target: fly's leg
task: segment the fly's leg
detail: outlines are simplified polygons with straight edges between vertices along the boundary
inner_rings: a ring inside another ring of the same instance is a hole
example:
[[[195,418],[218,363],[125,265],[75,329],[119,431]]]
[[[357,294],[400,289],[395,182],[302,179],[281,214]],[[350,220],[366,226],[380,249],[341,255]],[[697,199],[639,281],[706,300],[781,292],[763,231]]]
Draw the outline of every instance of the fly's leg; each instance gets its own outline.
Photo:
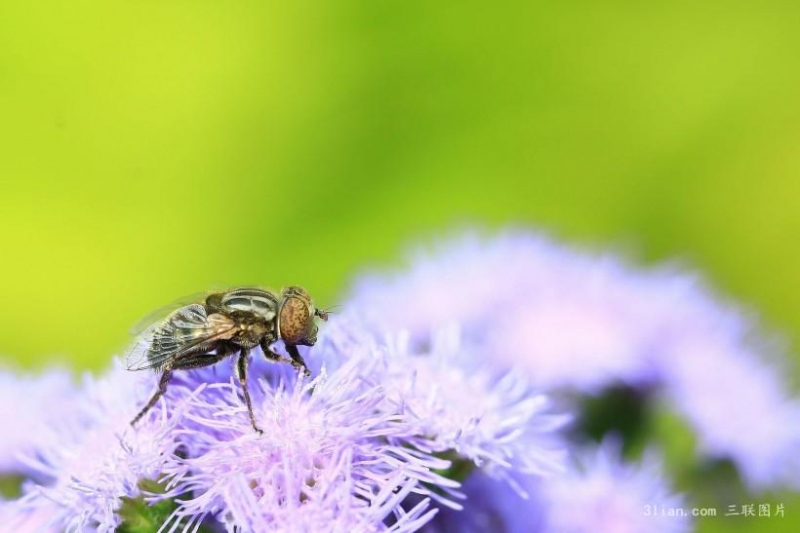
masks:
[[[276,351],[270,343],[266,342],[262,342],[261,347],[264,355],[266,359],[276,362],[294,364],[293,360],[284,357]]]
[[[159,384],[159,388],[154,394],[145,406],[130,423],[132,427],[151,409],[162,395],[166,392],[167,386],[172,376],[172,372],[171,369],[167,369],[162,374]]]
[[[303,370],[306,377],[310,376],[311,374],[295,345],[286,345],[287,352],[290,354],[291,358],[286,358],[282,356],[270,345],[262,342],[261,346],[265,356],[269,360],[277,362],[288,363],[299,370]]]
[[[187,355],[172,363],[172,370],[186,370],[199,368],[215,364],[233,354],[238,348],[234,345],[226,343],[221,343],[216,348],[215,353],[209,353],[202,351],[189,355]]]
[[[311,377],[311,372],[308,368],[305,362],[300,354],[296,345],[291,345],[287,344],[286,349],[292,359],[292,365],[298,370],[303,369],[305,377]]]
[[[230,345],[222,344],[217,347],[216,353],[207,353],[200,351],[195,354],[189,355],[182,359],[172,362],[170,367],[163,372],[159,384],[159,388],[146,405],[136,416],[131,422],[132,427],[151,409],[162,395],[166,392],[167,386],[172,376],[172,370],[181,369],[179,370],[198,368],[211,365],[227,357],[232,353],[233,349]]]
[[[263,432],[256,424],[249,392],[246,384],[248,359],[248,350],[243,349],[240,353],[237,363],[236,370],[237,376],[241,385],[248,410],[250,421],[253,428],[258,434],[263,434]]]

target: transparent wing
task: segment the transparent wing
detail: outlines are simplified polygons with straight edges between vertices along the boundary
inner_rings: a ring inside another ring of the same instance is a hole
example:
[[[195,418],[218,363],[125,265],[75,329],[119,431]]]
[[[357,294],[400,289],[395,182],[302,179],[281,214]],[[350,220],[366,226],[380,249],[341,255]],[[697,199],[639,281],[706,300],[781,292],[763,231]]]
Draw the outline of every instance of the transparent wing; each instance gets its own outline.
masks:
[[[204,302],[210,292],[204,292],[196,293],[178,299],[149,313],[139,320],[130,330],[131,334],[137,336],[154,327],[154,325],[162,322],[172,313],[181,308],[200,302]]]
[[[151,327],[144,332],[129,353],[127,359],[127,370],[162,369],[171,362],[179,359],[188,353],[201,349],[205,345],[210,346],[215,341],[232,338],[238,327],[231,318],[216,313],[209,315],[201,304],[193,304],[176,309],[163,322]]]

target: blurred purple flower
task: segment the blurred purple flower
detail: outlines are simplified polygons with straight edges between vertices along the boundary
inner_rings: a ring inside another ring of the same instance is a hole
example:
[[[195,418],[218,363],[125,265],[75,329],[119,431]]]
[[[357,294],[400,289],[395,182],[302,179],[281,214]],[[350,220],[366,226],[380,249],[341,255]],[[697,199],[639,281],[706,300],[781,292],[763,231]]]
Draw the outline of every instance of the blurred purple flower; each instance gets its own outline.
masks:
[[[638,464],[622,462],[618,448],[611,440],[605,440],[598,449],[584,455],[567,475],[554,477],[540,484],[539,496],[545,516],[545,531],[549,533],[581,533],[587,531],[598,533],[635,533],[646,531],[653,533],[683,533],[692,530],[690,511],[683,497],[672,493],[666,482],[660,461],[651,452]]]
[[[789,396],[778,365],[772,366],[755,359],[745,346],[728,344],[722,339],[686,335],[675,349],[671,364],[664,366],[665,403],[685,415],[696,433],[700,450],[708,456],[733,459],[750,489],[762,490],[779,483],[796,488],[800,486],[800,400]]]
[[[365,276],[357,280],[349,306],[362,311],[377,329],[407,328],[415,341],[426,342],[432,331],[452,322],[458,323],[472,342],[479,343],[496,360],[528,369],[535,384],[547,388],[566,386],[593,393],[615,379],[638,384],[652,375],[650,356],[656,345],[660,303],[649,300],[662,275],[642,276],[632,271],[618,258],[610,254],[584,254],[556,244],[541,237],[522,233],[510,233],[491,240],[483,240],[472,234],[444,244],[432,253],[417,252],[408,268],[392,276]]]
[[[134,432],[128,424],[130,413],[146,396],[141,381],[117,364],[109,374],[99,379],[86,376],[82,390],[70,398],[65,398],[66,404],[56,404],[46,423],[40,424],[30,433],[31,444],[22,460],[32,480],[23,485],[24,493],[18,501],[4,503],[0,516],[14,531],[114,531],[120,522],[115,513],[123,498],[139,495],[137,484],[141,479],[156,479],[163,464],[176,450],[173,418],[162,417],[161,423]],[[34,420],[42,421],[46,415],[39,413]],[[51,407],[42,405],[42,410],[47,412]]]
[[[465,510],[442,509],[433,520],[422,528],[422,533],[543,533],[544,510],[536,495],[538,486],[532,482],[529,476],[518,476],[515,484],[524,491],[524,495],[510,485],[480,472],[475,472],[463,483],[463,490],[466,496]]]
[[[719,303],[695,277],[672,268],[635,269],[613,254],[593,254],[560,245],[539,236],[522,233],[508,233],[491,240],[471,235],[443,244],[434,252],[416,254],[409,267],[396,275],[367,275],[357,280],[348,306],[359,310],[375,330],[408,329],[413,342],[424,346],[440,326],[458,322],[469,344],[497,366],[515,365],[526,370],[535,385],[545,390],[563,388],[591,394],[620,382],[639,387],[662,386],[670,408],[676,409],[689,420],[700,439],[705,456],[732,458],[751,487],[760,488],[800,478],[800,462],[795,451],[800,447],[800,411],[797,400],[792,400],[780,372],[765,363],[764,358],[781,359],[769,348],[752,342],[761,335],[748,316],[733,306]]]
[[[469,503],[469,513],[445,510],[423,529],[424,533],[443,533],[453,531],[464,533],[480,533],[489,531],[501,533],[583,533],[589,531],[597,533],[683,533],[691,530],[690,512],[682,497],[672,493],[666,483],[658,460],[651,454],[639,464],[623,462],[614,443],[607,440],[597,449],[584,454],[568,472],[543,479],[529,476],[519,478],[519,483],[531,495],[526,500],[501,483],[479,473],[463,484]],[[671,513],[678,514],[683,513],[688,516],[667,516]]]
[[[0,500],[0,523],[10,531],[44,533],[60,533],[64,531],[63,527],[55,525],[53,519],[59,512],[57,504],[47,501],[41,501],[35,506],[30,506],[24,507],[17,501],[4,501]],[[77,529],[81,532],[86,530]]]
[[[30,469],[21,459],[34,445],[35,440],[39,437],[41,428],[49,425],[69,412],[77,389],[72,383],[72,377],[67,371],[51,370],[39,376],[25,375],[9,371],[0,371],[0,428],[13,428],[13,431],[5,430],[0,440],[0,474],[31,474]]]
[[[555,438],[557,430],[569,420],[569,416],[552,414],[548,398],[534,392],[524,374],[510,370],[499,371],[461,340],[460,330],[451,326],[434,334],[430,345],[422,350],[412,348],[404,334],[389,341],[387,356],[381,359],[371,379],[380,379],[386,391],[387,399],[402,406],[404,412],[412,416],[417,425],[416,434],[426,437],[412,441],[417,449],[445,452],[451,450],[496,477],[503,478],[513,472],[546,474],[561,468],[565,460],[564,444]]]

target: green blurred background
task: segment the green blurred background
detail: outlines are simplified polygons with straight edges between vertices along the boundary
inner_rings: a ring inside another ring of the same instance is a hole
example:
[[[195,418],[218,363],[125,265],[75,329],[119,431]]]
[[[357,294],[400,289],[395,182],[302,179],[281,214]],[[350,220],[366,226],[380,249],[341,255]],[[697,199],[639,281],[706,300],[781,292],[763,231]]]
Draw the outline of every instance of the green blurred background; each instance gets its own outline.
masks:
[[[800,5],[783,2],[635,2],[515,3],[374,1],[319,2],[103,1],[0,2],[0,246],[0,363],[37,367],[54,363],[98,370],[127,345],[129,328],[143,315],[177,297],[219,285],[300,283],[323,305],[336,302],[358,268],[395,262],[405,244],[462,226],[494,227],[525,222],[572,241],[626,247],[644,262],[677,257],[704,271],[715,285],[760,313],[769,327],[784,334],[795,352],[800,338],[800,177]]]

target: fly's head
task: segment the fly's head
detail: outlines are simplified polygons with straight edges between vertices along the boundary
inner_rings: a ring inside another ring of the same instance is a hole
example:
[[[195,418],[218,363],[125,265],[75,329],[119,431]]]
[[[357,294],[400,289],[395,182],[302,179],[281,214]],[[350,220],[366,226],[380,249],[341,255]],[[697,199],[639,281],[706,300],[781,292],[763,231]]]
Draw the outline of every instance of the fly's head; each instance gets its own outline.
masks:
[[[327,320],[327,312],[317,309],[307,292],[302,287],[291,286],[282,290],[279,317],[279,333],[282,340],[286,343],[292,345],[298,345],[313,346],[317,340],[318,327],[315,322],[315,318],[319,318],[323,321]]]

